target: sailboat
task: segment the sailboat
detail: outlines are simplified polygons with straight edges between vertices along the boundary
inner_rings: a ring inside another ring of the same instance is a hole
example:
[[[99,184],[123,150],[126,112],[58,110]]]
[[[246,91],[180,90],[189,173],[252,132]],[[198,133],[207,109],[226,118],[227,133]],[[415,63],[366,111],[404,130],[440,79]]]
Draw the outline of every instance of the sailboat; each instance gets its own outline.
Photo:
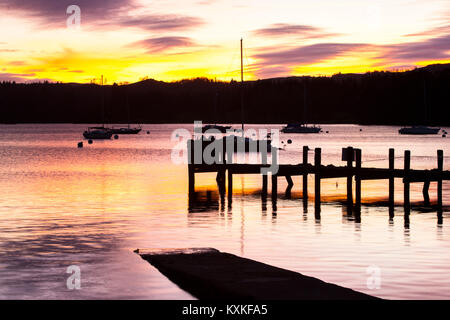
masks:
[[[105,127],[104,123],[103,124],[102,126],[94,127],[88,127],[83,133],[84,138],[87,139],[98,140],[102,140],[111,139],[113,133],[111,129]],[[101,77],[102,103],[102,118],[104,122],[104,119],[104,112],[105,114],[104,105],[104,99],[103,86],[104,82],[103,75]]]
[[[128,125],[125,127],[112,127],[111,130],[113,133],[114,134],[124,134],[128,135],[133,134],[137,134],[141,132],[142,130],[141,126],[139,124],[138,127],[131,127],[130,124],[130,107],[128,101],[128,93],[126,93],[126,102],[128,117]]]
[[[231,129],[231,126],[225,126],[214,124],[207,124],[202,127],[202,133],[206,133],[207,131],[212,129],[213,130],[219,131],[219,132],[224,134],[228,131],[227,130]],[[216,93],[215,101],[214,106],[214,114],[217,114],[218,97],[218,93]]]
[[[419,125],[421,126],[404,127],[400,129],[399,130],[399,134],[406,135],[433,135],[438,134],[441,129],[442,128],[436,128],[430,127],[423,125]],[[427,121],[428,114],[427,110],[426,95],[426,85],[424,81],[424,99],[425,117],[425,121]]]
[[[256,147],[256,152],[260,152],[264,151],[271,152],[272,148],[271,142],[272,144],[270,133],[265,138],[261,139],[254,139],[250,137],[245,137],[244,125],[244,76],[243,53],[243,39],[240,40],[241,66],[241,120],[242,122],[240,132],[241,130],[242,135],[237,135],[233,134],[221,139],[234,139],[234,152],[242,152],[240,151],[248,152],[253,151],[250,147]],[[215,137],[211,137],[207,138],[203,137],[207,141],[211,142],[215,141]],[[267,146],[267,150],[260,150],[260,146]],[[245,150],[242,150],[238,147],[243,146]]]
[[[243,54],[243,39],[240,40],[241,66],[241,122],[242,120],[241,126],[242,136],[234,136],[235,142],[235,150],[238,144],[245,145],[245,152],[250,152],[250,145],[257,145],[257,152],[261,152],[260,145],[264,146],[265,144],[267,147],[267,151],[270,152],[272,147],[271,144],[271,139],[270,135],[269,135],[263,139],[256,140],[250,137],[245,137],[244,134],[245,133],[244,126],[244,85],[244,75]]]
[[[307,116],[306,92],[306,83],[304,86],[304,97],[303,114],[303,118],[304,122],[303,123],[299,123],[289,124],[286,126],[282,128],[281,132],[285,133],[289,133],[308,134],[319,133],[322,131],[321,127],[315,126],[308,126],[306,122]]]

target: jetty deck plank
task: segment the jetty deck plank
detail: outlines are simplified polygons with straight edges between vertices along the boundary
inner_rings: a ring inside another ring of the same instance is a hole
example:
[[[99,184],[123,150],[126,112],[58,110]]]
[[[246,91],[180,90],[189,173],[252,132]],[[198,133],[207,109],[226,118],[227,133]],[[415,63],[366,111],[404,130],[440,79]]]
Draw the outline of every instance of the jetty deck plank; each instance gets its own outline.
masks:
[[[299,273],[279,268],[252,260],[221,252],[215,249],[197,250],[187,248],[187,252],[180,250],[175,251],[150,253],[137,250],[141,257],[150,263],[177,285],[199,299],[217,300],[230,299],[265,300],[358,300],[378,299],[369,295],[303,275]]]

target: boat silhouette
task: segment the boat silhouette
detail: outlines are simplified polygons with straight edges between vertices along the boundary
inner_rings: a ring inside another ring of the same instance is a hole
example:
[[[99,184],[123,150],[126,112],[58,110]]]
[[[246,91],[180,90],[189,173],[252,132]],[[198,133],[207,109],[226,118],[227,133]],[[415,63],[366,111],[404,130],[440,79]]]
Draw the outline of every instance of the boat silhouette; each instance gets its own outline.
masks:
[[[304,93],[303,114],[303,123],[295,123],[289,124],[286,126],[282,128],[281,132],[286,133],[307,134],[314,134],[322,132],[322,128],[314,125],[312,127],[307,125],[307,110],[306,89],[306,82],[303,87],[304,89]]]
[[[434,135],[439,133],[440,129],[441,128],[435,128],[423,125],[418,125],[420,126],[404,127],[400,129],[399,130],[399,134],[406,135]],[[424,95],[423,93],[424,101],[424,106],[425,112],[424,119],[427,123],[428,115],[427,97],[426,92],[426,83],[424,80]]]

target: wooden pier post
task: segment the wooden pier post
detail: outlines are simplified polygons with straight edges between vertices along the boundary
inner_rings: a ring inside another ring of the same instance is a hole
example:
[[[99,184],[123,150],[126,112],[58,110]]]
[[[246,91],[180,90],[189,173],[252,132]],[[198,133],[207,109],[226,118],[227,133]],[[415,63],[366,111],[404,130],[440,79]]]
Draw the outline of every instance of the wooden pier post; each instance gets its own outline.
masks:
[[[303,175],[303,199],[307,201],[308,197],[308,175],[309,174],[305,173]],[[309,148],[308,146],[304,146],[303,149],[303,166],[306,168],[308,164],[308,154]]]
[[[262,177],[262,195],[266,196],[268,191],[268,178],[267,174],[263,174]]]
[[[229,168],[228,173],[228,198],[230,199],[232,198],[233,186],[233,174],[231,170]]]
[[[294,184],[293,180],[291,176],[285,176],[287,183],[288,184],[285,192],[286,198],[291,198],[291,192],[294,185]]]
[[[314,165],[315,173],[315,192],[314,196],[315,200],[315,211],[316,219],[320,219],[321,205],[321,178],[320,174],[321,164],[321,148],[316,148],[315,151]]]
[[[272,200],[275,200],[276,202],[277,196],[278,187],[277,189],[278,176],[276,174],[272,174],[272,192],[271,197],[272,195]]]
[[[410,179],[409,175],[410,167],[410,162],[411,152],[407,149],[404,154],[404,205],[405,215],[409,215],[410,213]]]
[[[429,189],[430,185],[430,181],[428,180],[426,181],[424,181],[423,189],[422,191],[424,200],[424,204],[425,206],[429,206],[430,204]]]
[[[219,164],[221,165],[221,169],[218,170],[216,179],[219,186],[219,191],[221,190],[225,190],[226,188],[226,145],[224,142],[223,147],[223,148],[220,155],[221,155],[221,158]]]
[[[352,169],[352,165],[353,161],[354,151],[353,147],[348,147],[347,150],[347,167],[349,171],[349,173],[347,175],[347,202],[348,210],[349,214],[351,214],[353,203],[353,191],[352,184],[353,176],[351,172],[350,171]]]
[[[194,140],[192,140],[194,139],[188,140],[187,144],[188,150],[188,171],[189,193],[191,194],[195,192],[195,174],[194,153]]]
[[[389,181],[389,214],[390,218],[394,218],[394,214],[395,188],[395,180],[393,172],[395,168],[395,149],[391,148],[389,150],[389,168],[390,172]]]
[[[437,202],[438,208],[442,208],[443,203],[442,196],[442,175],[440,175],[438,180],[437,183]],[[438,172],[439,170],[441,174],[443,170],[443,160],[444,156],[443,154],[443,150],[438,150],[437,152]]]
[[[355,167],[357,171],[356,170],[355,179],[355,200],[356,204],[355,206],[356,208],[355,213],[358,217],[361,213],[361,179],[359,175],[359,171],[361,168],[362,162],[362,158],[361,149],[355,149],[355,158],[356,162]]]

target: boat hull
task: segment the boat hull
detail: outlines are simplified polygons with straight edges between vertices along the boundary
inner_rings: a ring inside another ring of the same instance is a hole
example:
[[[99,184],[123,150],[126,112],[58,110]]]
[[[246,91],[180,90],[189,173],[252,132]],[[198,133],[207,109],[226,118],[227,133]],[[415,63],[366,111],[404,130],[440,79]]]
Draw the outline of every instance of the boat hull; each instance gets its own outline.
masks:
[[[221,133],[227,133],[227,130],[231,129],[231,126],[205,126],[203,127],[202,128],[202,133],[207,133],[209,129],[210,130],[216,130],[220,132]]]
[[[416,127],[412,127],[408,128],[402,128],[399,130],[399,134],[406,135],[434,135],[439,133],[440,129],[440,128],[417,127]]]
[[[303,125],[301,126],[288,126],[284,127],[281,131],[282,133],[286,133],[305,134],[316,134],[321,132],[323,130],[319,127],[311,127]]]
[[[111,130],[113,134],[125,134],[123,135],[132,134],[138,134],[143,130],[140,128],[125,128],[113,129],[115,128],[111,129]]]
[[[83,135],[85,139],[100,140],[104,140],[111,139],[111,138],[113,134],[111,131],[103,132],[97,132],[93,131],[89,132],[90,131],[85,131],[83,134]]]

